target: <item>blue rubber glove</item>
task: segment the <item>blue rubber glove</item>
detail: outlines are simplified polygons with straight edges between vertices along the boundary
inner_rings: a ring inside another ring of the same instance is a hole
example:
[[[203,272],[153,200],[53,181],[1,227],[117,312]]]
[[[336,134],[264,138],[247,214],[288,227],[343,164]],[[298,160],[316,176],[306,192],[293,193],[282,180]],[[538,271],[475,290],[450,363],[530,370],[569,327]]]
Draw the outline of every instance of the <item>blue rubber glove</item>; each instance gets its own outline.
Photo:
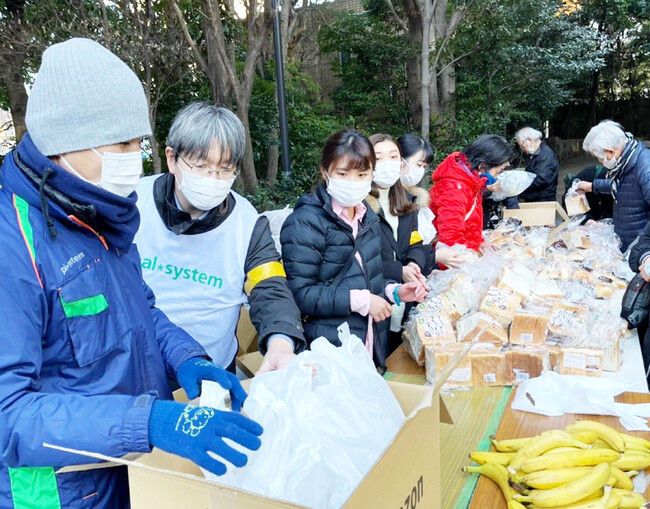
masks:
[[[259,438],[264,429],[256,422],[238,413],[218,410],[208,407],[193,406],[170,401],[156,400],[153,404],[149,422],[149,441],[152,446],[189,459],[198,465],[217,475],[223,475],[226,471],[226,465],[212,457],[208,452],[218,455],[238,468],[247,464],[247,456],[229,446],[223,439],[226,438],[253,451],[259,449],[261,442]]]
[[[200,395],[200,391],[201,381],[206,380],[215,381],[223,388],[230,391],[231,399],[231,406],[233,411],[239,412],[247,396],[238,379],[235,375],[219,367],[213,363],[201,357],[194,357],[185,361],[179,368],[177,372],[177,380],[179,384],[185,391],[189,399],[194,399]]]

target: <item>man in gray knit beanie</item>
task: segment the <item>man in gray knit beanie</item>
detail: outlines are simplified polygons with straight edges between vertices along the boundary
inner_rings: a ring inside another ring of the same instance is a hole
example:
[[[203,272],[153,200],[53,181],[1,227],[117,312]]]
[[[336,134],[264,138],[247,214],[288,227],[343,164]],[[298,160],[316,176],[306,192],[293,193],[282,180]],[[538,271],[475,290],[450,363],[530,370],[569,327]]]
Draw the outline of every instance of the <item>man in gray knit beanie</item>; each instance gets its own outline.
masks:
[[[134,72],[116,56],[100,44],[89,39],[75,38],[51,46],[43,52],[42,62],[30,94],[26,114],[26,125],[34,143],[43,155],[50,156],[115,144],[151,135],[148,105],[141,82]]]
[[[47,48],[43,54],[42,63],[29,96],[26,115],[27,130],[33,143],[39,151],[76,176],[111,192],[126,197],[133,191],[143,170],[139,145],[140,138],[151,135],[148,104],[140,80],[128,66],[102,45],[89,39],[74,38]]]
[[[0,173],[0,390],[0,507],[86,507],[97,509],[129,507],[128,475],[124,466],[64,472],[61,467],[87,463],[88,457],[43,446],[48,444],[120,458],[129,453],[149,453],[154,446],[188,458],[220,475],[227,469],[216,456],[242,467],[247,457],[224,441],[225,436],[250,449],[259,449],[262,427],[241,414],[174,403],[169,382],[174,378],[191,398],[198,394],[201,380],[213,380],[230,390],[234,409],[240,408],[246,394],[236,377],[211,363],[205,349],[156,307],[153,293],[143,281],[140,257],[133,241],[140,222],[134,190],[142,172],[141,137],[151,135],[146,97],[137,76],[111,52],[91,40],[74,39],[47,48],[27,104],[27,134],[3,160]],[[191,427],[199,415],[201,427]]]

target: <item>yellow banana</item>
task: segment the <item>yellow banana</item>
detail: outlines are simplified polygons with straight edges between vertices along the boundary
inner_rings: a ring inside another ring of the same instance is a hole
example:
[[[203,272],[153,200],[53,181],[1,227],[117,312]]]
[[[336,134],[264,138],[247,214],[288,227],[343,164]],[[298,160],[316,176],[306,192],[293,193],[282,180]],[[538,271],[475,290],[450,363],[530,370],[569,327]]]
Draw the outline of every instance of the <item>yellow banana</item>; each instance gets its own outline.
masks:
[[[627,451],[622,454],[619,460],[613,462],[613,466],[625,471],[632,470],[643,470],[650,467],[650,453],[646,453],[637,451]]]
[[[599,438],[598,438],[591,444],[591,448],[600,448],[611,449],[613,450],[610,444]]]
[[[602,496],[595,500],[585,501],[581,501],[577,503],[562,507],[561,509],[618,509],[621,500],[620,496],[607,490]]]
[[[612,449],[621,452],[625,452],[625,441],[623,436],[615,429],[602,423],[588,420],[583,420],[581,421],[576,421],[565,428],[565,431],[569,432],[576,431],[582,431],[586,430],[595,432],[599,438],[609,444]]]
[[[493,463],[486,463],[479,466],[465,466],[462,470],[469,473],[478,473],[489,478],[498,485],[502,492],[506,501],[512,500],[515,492],[509,483],[508,473],[505,467],[501,465]]]
[[[627,449],[644,449],[650,451],[650,441],[641,437],[627,434],[621,433],[624,439]]]
[[[610,464],[610,468],[611,476],[610,480],[608,484],[616,488],[627,490],[633,490],[634,488],[633,483],[630,477],[624,472],[618,468]]]
[[[526,443],[532,438],[530,437],[513,439],[497,440],[494,435],[490,435],[490,442],[498,452],[516,452]]]
[[[522,471],[527,473],[541,470],[572,467],[597,465],[601,463],[612,463],[618,460],[621,456],[618,452],[608,449],[591,449],[574,452],[567,452],[541,456],[527,460],[520,466]]]
[[[633,491],[624,490],[613,488],[612,492],[620,496],[621,500],[619,504],[619,508],[624,509],[638,509],[644,507],[647,501],[643,496]]]
[[[580,431],[574,431],[569,433],[572,437],[579,441],[589,445],[593,444],[598,438],[598,434],[593,431],[587,430],[582,430]]]
[[[532,438],[517,451],[509,464],[508,469],[512,474],[516,473],[524,462],[532,458],[535,458],[549,450],[558,447],[572,446],[587,450],[587,445],[575,439],[565,432],[561,430],[551,430],[542,433]]]
[[[501,464],[499,465],[507,466],[516,453],[512,452],[508,453],[485,451],[474,451],[469,454],[469,458],[475,462],[479,464],[492,463]]]
[[[546,508],[564,506],[580,501],[602,488],[610,477],[610,468],[608,463],[601,463],[595,467],[589,472],[578,479],[558,487],[546,490],[532,490],[526,495],[514,495],[514,499],[520,502],[528,502],[534,504],[535,507]]]
[[[557,487],[577,479],[581,477],[590,471],[593,467],[574,467],[570,468],[563,468],[543,470],[532,472],[523,476],[520,480],[528,486],[535,489],[549,489]]]
[[[524,505],[517,501],[513,499],[514,500],[509,500],[507,506],[508,509],[527,509]]]
[[[546,455],[554,454],[558,453],[567,452],[575,452],[583,449],[581,448],[574,447],[570,446],[566,446],[568,447],[558,447],[551,449],[544,453]]]

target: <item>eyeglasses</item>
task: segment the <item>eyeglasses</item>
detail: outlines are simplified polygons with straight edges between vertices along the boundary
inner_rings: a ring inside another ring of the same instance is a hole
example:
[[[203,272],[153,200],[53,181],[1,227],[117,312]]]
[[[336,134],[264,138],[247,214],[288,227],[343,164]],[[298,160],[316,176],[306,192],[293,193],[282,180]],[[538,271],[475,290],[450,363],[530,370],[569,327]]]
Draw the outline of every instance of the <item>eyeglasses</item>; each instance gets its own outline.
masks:
[[[214,176],[220,180],[228,180],[239,176],[240,170],[226,167],[222,168],[214,168],[204,163],[191,164],[186,161],[180,153],[177,153],[178,157],[188,166],[190,170],[200,175],[210,177]]]

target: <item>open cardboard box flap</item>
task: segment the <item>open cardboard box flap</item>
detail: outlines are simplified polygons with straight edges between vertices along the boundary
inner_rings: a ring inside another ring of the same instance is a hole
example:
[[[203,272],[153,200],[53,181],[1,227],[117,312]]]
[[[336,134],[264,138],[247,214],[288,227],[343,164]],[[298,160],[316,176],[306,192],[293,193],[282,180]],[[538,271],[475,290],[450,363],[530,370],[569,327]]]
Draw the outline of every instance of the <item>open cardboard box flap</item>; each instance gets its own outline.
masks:
[[[503,209],[503,218],[515,217],[522,221],[522,225],[527,227],[538,226],[552,226],[554,228],[549,235],[549,245],[556,240],[559,235],[569,224],[570,218],[566,212],[557,201],[551,202],[528,202],[519,204],[520,209]]]

